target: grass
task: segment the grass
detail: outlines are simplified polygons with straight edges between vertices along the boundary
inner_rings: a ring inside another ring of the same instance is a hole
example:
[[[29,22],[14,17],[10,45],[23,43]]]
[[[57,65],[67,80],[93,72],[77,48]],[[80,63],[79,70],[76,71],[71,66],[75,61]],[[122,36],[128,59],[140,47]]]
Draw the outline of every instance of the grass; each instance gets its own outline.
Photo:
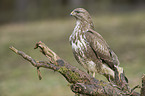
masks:
[[[19,24],[14,23],[0,26],[0,46],[1,44],[0,53],[0,96],[33,96],[31,95],[38,96],[71,96],[75,95],[71,91],[66,80],[60,74],[47,69],[40,68],[43,78],[40,82],[38,79],[36,71],[36,68],[32,67],[32,65],[19,56],[16,55],[7,48],[12,45],[20,50],[24,51],[29,55],[38,60],[47,60],[47,58],[41,54],[38,50],[33,50],[34,46],[36,42],[41,40],[46,44],[53,50],[61,57],[75,66],[79,67],[79,68],[83,69],[75,60],[72,53],[71,47],[68,40],[69,36],[73,30],[75,24],[75,20],[71,18],[67,18],[65,19],[49,20],[23,23]],[[113,14],[97,15],[93,17],[93,19],[96,31],[100,33],[105,39],[118,56],[121,63],[121,65],[124,69],[127,76],[129,80],[129,85],[132,87],[138,84],[142,85],[141,84],[141,77],[144,72],[145,74],[145,50],[144,52],[145,46],[145,20],[144,22],[145,13],[140,11],[135,12],[118,14]],[[99,80],[105,78],[98,75]]]

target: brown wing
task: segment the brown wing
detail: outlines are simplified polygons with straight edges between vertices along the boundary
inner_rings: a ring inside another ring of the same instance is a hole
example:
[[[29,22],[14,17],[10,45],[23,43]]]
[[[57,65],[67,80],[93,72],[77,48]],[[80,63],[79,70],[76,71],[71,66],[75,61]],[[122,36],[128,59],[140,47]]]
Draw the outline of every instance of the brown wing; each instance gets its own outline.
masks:
[[[102,62],[108,65],[111,69],[115,70],[114,67],[115,67],[114,65],[118,66],[119,64],[118,58],[117,57],[115,53],[111,50],[106,42],[100,34],[95,31],[90,29],[90,30],[85,33],[86,40],[89,44],[92,49],[95,53],[98,58],[102,60]]]

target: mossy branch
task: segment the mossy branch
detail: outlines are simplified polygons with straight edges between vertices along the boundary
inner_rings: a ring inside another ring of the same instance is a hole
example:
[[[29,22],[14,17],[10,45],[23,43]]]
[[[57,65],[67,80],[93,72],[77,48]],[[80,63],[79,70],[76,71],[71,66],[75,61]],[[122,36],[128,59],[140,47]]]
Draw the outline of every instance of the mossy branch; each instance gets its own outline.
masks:
[[[64,60],[60,58],[57,54],[50,49],[43,43],[41,41],[37,43],[36,44],[35,49],[40,48],[40,51],[50,60],[46,61],[37,61],[33,59],[33,58],[21,51],[20,51],[13,47],[11,47],[9,48],[17,54],[21,56],[26,60],[30,62],[34,67],[37,67],[38,74],[40,79],[42,78],[41,75],[39,68],[42,67],[46,68],[51,69],[58,72],[65,77],[67,81],[71,84],[71,90],[75,93],[77,93],[85,96],[87,95],[96,96],[119,96],[126,95],[139,96],[139,94],[135,92],[129,93],[128,92],[130,91],[124,91],[121,89],[119,89],[119,86],[115,86],[110,83],[105,83],[107,82],[97,80],[97,79],[92,77],[92,76],[85,72],[69,64]]]

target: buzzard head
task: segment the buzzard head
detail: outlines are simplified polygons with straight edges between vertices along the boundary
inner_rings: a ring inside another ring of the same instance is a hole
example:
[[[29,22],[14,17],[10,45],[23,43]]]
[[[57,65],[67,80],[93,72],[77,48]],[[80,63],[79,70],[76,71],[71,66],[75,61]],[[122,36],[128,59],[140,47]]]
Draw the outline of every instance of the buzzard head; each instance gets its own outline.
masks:
[[[70,14],[70,15],[75,17],[76,19],[80,21],[88,24],[91,25],[92,29],[93,27],[93,25],[90,14],[83,8],[77,8],[73,10]]]

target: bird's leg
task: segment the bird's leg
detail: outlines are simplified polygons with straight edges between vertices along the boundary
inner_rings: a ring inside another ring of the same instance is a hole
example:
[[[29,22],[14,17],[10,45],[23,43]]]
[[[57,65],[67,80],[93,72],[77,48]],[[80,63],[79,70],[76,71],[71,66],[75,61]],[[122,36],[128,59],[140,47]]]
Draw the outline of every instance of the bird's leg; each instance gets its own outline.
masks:
[[[110,78],[111,78],[109,74],[108,77],[108,79],[109,83],[113,86],[115,86],[114,83]]]
[[[95,79],[95,72],[93,72],[93,76]]]
[[[115,87],[119,89],[122,89],[119,87],[115,84],[114,85],[114,81],[112,81],[110,75],[108,75],[108,80],[111,86]]]
[[[94,78],[95,78],[95,72],[91,72]],[[90,72],[91,71],[87,71],[88,75]]]

